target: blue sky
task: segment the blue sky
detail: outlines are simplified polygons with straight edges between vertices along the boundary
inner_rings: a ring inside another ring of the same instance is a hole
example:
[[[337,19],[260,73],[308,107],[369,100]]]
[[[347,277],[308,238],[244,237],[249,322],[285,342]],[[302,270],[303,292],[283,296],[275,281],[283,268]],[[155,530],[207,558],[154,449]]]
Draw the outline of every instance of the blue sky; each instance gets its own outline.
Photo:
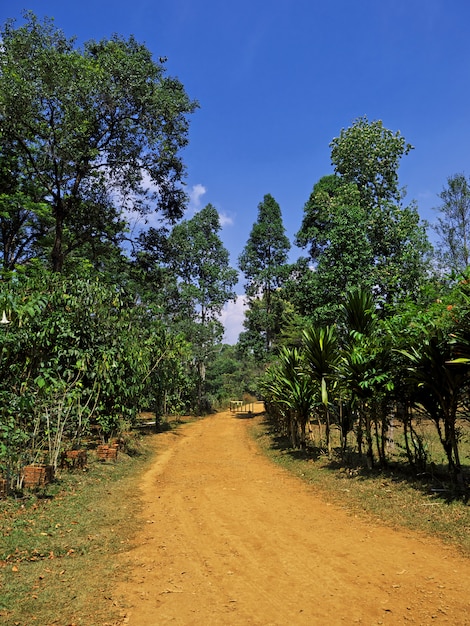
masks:
[[[470,38],[468,34],[470,3],[466,0],[239,0],[230,3],[219,0],[80,0],[4,0],[0,5],[0,22],[14,16],[21,22],[22,9],[32,9],[36,15],[54,17],[57,25],[80,42],[108,37],[112,34],[131,35],[148,46],[156,58],[166,56],[168,74],[179,77],[191,97],[199,101],[200,109],[191,117],[190,144],[183,155],[188,169],[187,184],[193,198],[191,211],[211,203],[218,209],[224,224],[222,237],[234,267],[257,216],[257,206],[267,192],[275,197],[281,208],[287,233],[291,241],[302,223],[303,207],[316,180],[331,171],[329,142],[359,116],[382,120],[387,129],[398,130],[416,147],[402,162],[399,182],[408,189],[407,199],[416,201],[422,218],[433,222],[439,194],[449,176],[458,172],[470,173]],[[229,341],[236,340],[241,318],[239,305],[225,312]],[[292,260],[302,253],[294,248]],[[237,292],[243,293],[243,278]]]

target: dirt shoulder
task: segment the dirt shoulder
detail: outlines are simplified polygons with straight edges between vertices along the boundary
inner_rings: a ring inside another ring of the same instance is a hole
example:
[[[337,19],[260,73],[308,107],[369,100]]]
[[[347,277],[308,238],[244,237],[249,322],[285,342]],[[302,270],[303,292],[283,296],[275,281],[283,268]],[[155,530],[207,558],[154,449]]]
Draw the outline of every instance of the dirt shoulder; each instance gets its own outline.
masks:
[[[470,624],[470,561],[436,540],[411,533],[372,526],[322,499],[315,490],[268,461],[256,448],[247,431],[252,420],[239,418],[229,413],[221,413],[158,437],[157,461],[143,477],[141,486],[143,503],[142,527],[134,548],[121,557],[126,576],[116,588],[114,599],[123,609],[123,623],[133,626],[152,626],[157,624],[266,626],[270,625],[399,624],[447,624],[462,626]]]

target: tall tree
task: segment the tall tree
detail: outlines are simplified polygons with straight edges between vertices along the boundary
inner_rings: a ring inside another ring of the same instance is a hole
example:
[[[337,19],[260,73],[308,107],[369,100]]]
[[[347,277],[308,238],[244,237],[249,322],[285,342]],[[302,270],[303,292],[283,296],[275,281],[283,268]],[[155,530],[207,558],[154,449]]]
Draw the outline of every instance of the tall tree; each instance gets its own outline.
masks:
[[[167,251],[167,264],[177,280],[179,296],[182,307],[178,314],[180,317],[190,314],[198,319],[203,326],[217,320],[225,303],[236,298],[233,288],[237,280],[237,271],[229,266],[229,253],[223,245],[219,235],[221,228],[219,214],[213,205],[209,204],[191,218],[173,227],[168,240]]]
[[[336,320],[343,295],[351,288],[358,285],[371,286],[373,270],[373,251],[368,236],[368,214],[361,205],[359,194],[356,185],[344,183],[336,174],[321,178],[315,185],[309,199],[304,208],[304,216],[301,227],[296,236],[296,244],[303,248],[308,247],[309,257],[307,265],[302,260],[297,266],[299,272],[294,274],[289,291],[294,302],[298,304],[300,310],[312,316],[316,323],[332,323]]]
[[[409,153],[413,148],[398,131],[394,132],[384,127],[381,120],[369,121],[366,116],[355,120],[351,127],[341,130],[339,137],[334,138],[330,144],[331,152],[331,160],[335,170],[346,182],[352,182],[356,184],[361,195],[362,200],[365,205],[379,207],[385,202],[399,203],[402,193],[399,187],[398,171],[401,158]]]
[[[373,213],[370,228],[369,237],[374,254],[374,269],[375,293],[382,304],[391,307],[395,307],[406,298],[416,299],[421,287],[431,276],[430,272],[432,248],[426,233],[426,223],[421,220],[415,203],[405,206],[388,203],[383,206],[381,211]]]
[[[197,213],[193,217],[174,226],[166,239],[162,231],[150,232],[141,239],[148,252],[156,260],[160,259],[161,272],[155,272],[165,294],[167,315],[177,329],[181,331],[192,344],[194,361],[197,374],[197,400],[201,411],[204,392],[205,373],[208,361],[214,350],[216,344],[220,343],[223,333],[223,327],[219,318],[224,304],[237,298],[234,289],[237,280],[237,271],[229,266],[229,253],[223,245],[219,235],[221,228],[218,211],[210,204]],[[159,246],[159,250],[150,248],[153,243]]]
[[[298,246],[309,247],[311,265],[316,269],[315,273],[305,271],[306,264],[299,268],[301,277],[296,297],[300,298],[306,311],[316,322],[329,323],[335,321],[340,301],[348,289],[354,285],[373,289],[383,305],[393,306],[406,297],[417,293],[419,284],[427,275],[431,248],[426,235],[425,224],[421,222],[415,204],[402,206],[403,193],[399,186],[398,170],[400,159],[413,148],[399,133],[385,129],[381,121],[369,122],[366,117],[357,119],[352,127],[342,131],[331,143],[331,159],[337,175],[322,178],[315,186],[305,209],[304,219],[297,237]]]
[[[439,215],[435,229],[440,238],[438,249],[438,258],[444,270],[462,273],[470,264],[470,183],[465,174],[461,173],[448,177],[446,186],[439,195],[442,203],[438,208]]]
[[[15,28],[13,20],[7,21],[1,33],[0,62],[0,154],[11,153],[22,166],[25,177],[35,181],[36,189],[42,189],[42,200],[48,204],[53,221],[52,266],[55,271],[61,271],[67,254],[82,242],[95,238],[105,238],[122,228],[121,218],[125,208],[145,213],[156,207],[169,221],[182,217],[186,197],[180,185],[185,172],[179,152],[187,144],[188,116],[197,105],[188,98],[179,80],[166,76],[163,64],[152,60],[149,50],[132,37],[126,40],[116,34],[109,40],[87,42],[81,50],[46,18],[42,23],[30,12],[23,26]]]
[[[245,323],[248,333],[252,336],[250,340],[262,337],[265,355],[270,352],[275,334],[282,314],[282,307],[275,295],[276,291],[283,285],[286,278],[287,259],[290,248],[290,243],[285,233],[280,206],[271,195],[267,194],[258,206],[258,217],[252,228],[248,241],[238,261],[239,265],[247,280],[245,287],[249,309]]]

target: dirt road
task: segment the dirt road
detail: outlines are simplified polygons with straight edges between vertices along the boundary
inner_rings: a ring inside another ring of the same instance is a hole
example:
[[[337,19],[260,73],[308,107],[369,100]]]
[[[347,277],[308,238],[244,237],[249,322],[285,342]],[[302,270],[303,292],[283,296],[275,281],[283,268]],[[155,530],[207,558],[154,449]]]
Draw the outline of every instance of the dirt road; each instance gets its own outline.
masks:
[[[222,413],[158,437],[159,454],[156,463],[143,478],[142,489],[144,504],[141,533],[135,548],[123,556],[130,569],[129,577],[118,586],[115,597],[123,607],[124,623],[133,626],[180,625],[263,626],[359,624],[371,625],[432,624],[470,625],[470,561],[431,538],[370,525],[321,499],[312,488],[273,465],[259,453],[246,432],[251,420],[238,418],[229,413]]]

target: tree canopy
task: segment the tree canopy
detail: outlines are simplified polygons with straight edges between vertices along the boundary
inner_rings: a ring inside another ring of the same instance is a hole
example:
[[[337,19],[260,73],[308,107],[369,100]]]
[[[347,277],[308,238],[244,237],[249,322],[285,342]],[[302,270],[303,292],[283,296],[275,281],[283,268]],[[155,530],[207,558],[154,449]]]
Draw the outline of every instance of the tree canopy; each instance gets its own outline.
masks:
[[[159,303],[165,317],[192,345],[193,355],[198,385],[198,405],[201,412],[206,369],[210,359],[214,354],[215,346],[221,343],[224,330],[219,318],[224,304],[237,298],[234,289],[237,279],[237,271],[229,266],[229,254],[218,235],[221,229],[219,214],[213,205],[209,204],[191,218],[176,224],[168,234],[163,230],[150,229],[147,233],[143,233],[140,239],[142,251],[138,258],[147,269],[146,276],[156,278],[155,289],[161,292]]]
[[[357,285],[374,290],[382,305],[395,305],[405,298],[418,292],[418,286],[427,274],[431,248],[427,238],[426,225],[421,221],[415,204],[403,205],[403,194],[400,190],[398,172],[400,158],[412,149],[399,132],[395,133],[385,128],[381,121],[370,122],[365,118],[359,118],[349,129],[341,131],[340,135],[331,142],[331,157],[336,173],[322,178],[314,185],[312,193],[304,208],[304,216],[301,227],[296,236],[296,244],[309,250],[309,264],[298,262],[294,281],[300,273],[300,289],[291,288],[302,309],[318,321],[329,323],[335,321],[342,300],[349,289]]]
[[[258,217],[252,228],[246,245],[238,260],[239,266],[246,278],[245,290],[248,297],[248,310],[245,323],[247,334],[244,339],[247,346],[256,347],[258,352],[267,354],[271,351],[274,335],[278,332],[283,308],[282,303],[282,298],[276,297],[276,292],[283,284],[287,277],[286,270],[290,242],[285,233],[280,206],[271,195],[267,193],[258,207]]]
[[[0,65],[0,160],[14,163],[21,172],[21,179],[30,181],[36,203],[42,203],[40,212],[30,203],[15,211],[10,209],[9,229],[18,229],[25,241],[25,224],[44,223],[51,227],[50,254],[54,271],[61,271],[66,257],[72,250],[95,238],[111,239],[124,231],[126,210],[145,212],[158,210],[172,222],[182,216],[186,197],[181,185],[185,170],[179,152],[187,144],[188,116],[198,105],[187,96],[179,80],[166,75],[163,63],[154,61],[148,49],[133,38],[125,39],[117,35],[100,41],[88,41],[81,49],[48,19],[41,22],[30,12],[25,24],[16,28],[13,20],[8,21],[1,32]],[[10,265],[20,251],[14,252],[10,244],[3,261]],[[24,212],[35,215],[25,223]]]
[[[470,263],[470,183],[465,174],[461,173],[448,177],[446,186],[439,195],[441,203],[437,209],[439,213],[435,230],[439,236],[438,251],[438,259],[441,266],[445,271],[453,272],[458,274],[464,272]]]
[[[355,183],[360,191],[362,201],[367,205],[379,207],[385,202],[399,202],[402,194],[399,185],[398,171],[401,158],[409,153],[413,148],[398,131],[394,132],[384,127],[381,120],[370,121],[364,116],[355,120],[351,127],[341,130],[340,135],[332,140],[330,144],[331,152],[331,159],[335,172],[341,176],[345,181]]]

